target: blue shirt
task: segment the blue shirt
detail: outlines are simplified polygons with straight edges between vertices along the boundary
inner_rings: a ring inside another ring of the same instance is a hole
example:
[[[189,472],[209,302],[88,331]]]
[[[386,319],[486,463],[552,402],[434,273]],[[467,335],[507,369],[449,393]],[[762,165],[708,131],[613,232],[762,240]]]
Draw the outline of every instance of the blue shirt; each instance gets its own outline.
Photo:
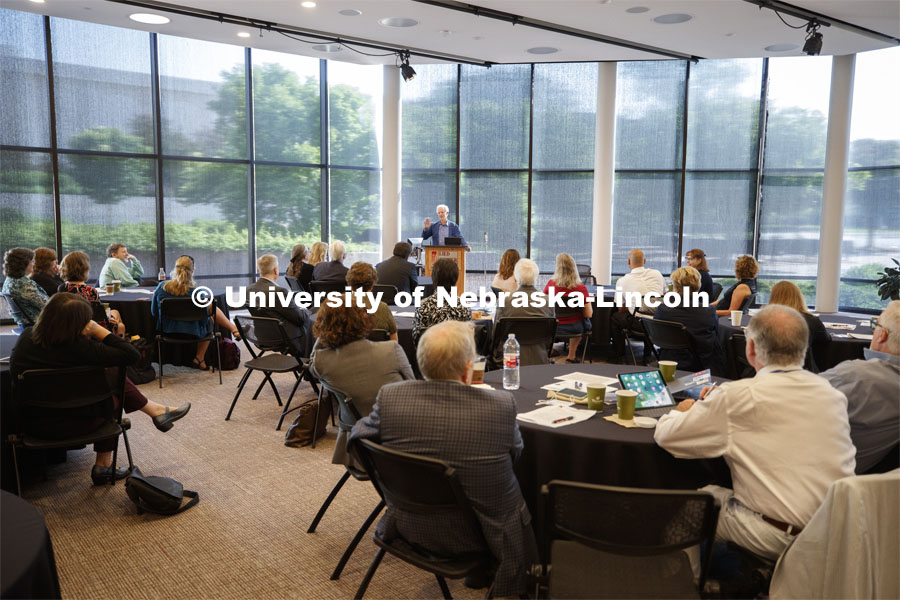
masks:
[[[165,333],[176,333],[192,335],[198,337],[205,337],[209,332],[208,319],[193,321],[177,321],[162,318],[160,304],[162,300],[169,298],[189,298],[193,289],[192,287],[186,296],[177,296],[168,292],[164,288],[165,282],[161,282],[156,289],[153,296],[151,304],[151,313],[156,319],[156,326],[157,330]]]

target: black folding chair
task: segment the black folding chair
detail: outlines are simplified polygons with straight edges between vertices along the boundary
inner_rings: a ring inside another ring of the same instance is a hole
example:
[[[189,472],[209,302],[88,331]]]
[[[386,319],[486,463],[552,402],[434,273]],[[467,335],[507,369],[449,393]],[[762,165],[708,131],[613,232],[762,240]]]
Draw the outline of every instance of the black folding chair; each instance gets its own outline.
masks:
[[[243,363],[246,368],[225,419],[230,420],[235,405],[245,385],[253,371],[261,371],[264,376],[252,399],[256,400],[267,381],[270,385],[279,406],[284,406],[275,430],[280,430],[286,415],[291,412],[290,405],[296,391],[305,377],[316,393],[320,393],[315,380],[309,370],[309,362],[294,354],[291,340],[281,319],[262,317],[247,317],[235,316],[234,322],[252,359]],[[278,390],[270,376],[274,373],[288,373],[294,373],[295,383],[285,404],[283,404]]]
[[[354,597],[361,600],[385,553],[389,553],[407,563],[434,574],[445,599],[452,598],[444,578],[459,579],[493,564],[494,558],[489,551],[476,515],[457,478],[455,469],[444,461],[390,449],[368,440],[359,440],[356,449],[376,489],[388,507],[412,513],[428,514],[434,518],[459,518],[465,527],[479,542],[484,551],[459,555],[441,556],[409,543],[400,536],[387,540],[376,531],[372,539],[379,548]]]
[[[316,280],[310,282],[310,289],[313,294],[320,292],[328,293],[334,291],[344,293],[349,286],[344,281],[314,281]]]
[[[712,292],[710,296],[709,300],[710,306],[717,301],[721,295],[723,290],[723,286],[719,283],[713,282],[712,287]]]
[[[699,582],[695,585],[690,561],[682,550],[707,541],[710,545],[714,542],[719,507],[713,496],[704,492],[625,488],[554,480],[542,487],[543,509],[539,525],[540,555],[546,564],[533,566],[531,573],[536,583],[537,597],[588,598],[647,598],[658,597],[677,598],[698,597],[705,584],[710,554],[702,561]]]
[[[395,295],[400,292],[397,287],[393,285],[383,284],[374,284],[372,294],[383,293],[382,301],[389,305],[395,305]]]
[[[6,301],[10,313],[17,325],[13,332],[18,335],[26,328],[34,325],[33,321],[19,306],[11,295],[4,292],[0,292],[0,296]],[[18,324],[22,322],[22,326]]]
[[[586,329],[581,333],[572,335],[568,334],[560,334],[558,326],[555,334],[554,341],[568,341],[570,342],[579,337],[584,345],[581,361],[584,364],[592,332]],[[557,320],[562,318],[571,317],[577,317],[583,320],[583,308],[578,307],[556,306],[555,311]]]
[[[596,278],[592,275],[591,270],[591,266],[586,264],[580,264],[576,263],[576,268],[578,272],[579,276],[586,285],[590,279],[592,285],[596,285]]]
[[[306,292],[301,282],[295,277],[287,275],[284,275],[284,278],[287,283],[289,289],[293,292]]]
[[[651,355],[659,361],[659,356],[652,339],[646,328],[646,322],[652,320],[652,317],[639,317],[635,315],[629,322],[624,332],[627,346],[631,354],[633,364],[637,366],[636,357],[631,342],[633,340],[643,341],[644,347],[643,359],[646,361],[647,357]],[[638,329],[634,326],[639,323],[643,329]]]
[[[17,493],[21,496],[21,484],[17,448],[34,449],[47,449],[70,448],[121,436],[124,441],[129,467],[133,469],[132,455],[126,432],[130,427],[130,420],[123,417],[125,381],[125,366],[118,368],[115,392],[120,400],[119,407],[115,408],[113,393],[109,387],[103,367],[90,366],[59,369],[37,369],[24,371],[13,381],[15,405],[15,432],[7,437],[12,448],[17,488]],[[29,433],[33,429],[32,424],[62,422],[100,417],[106,420],[97,428],[87,433],[52,439]],[[118,449],[118,444],[113,454],[110,484],[114,484]]]
[[[352,399],[343,392],[320,379],[322,393],[326,392],[337,400],[339,407],[339,426],[348,432],[362,416]],[[365,471],[350,464],[345,466],[345,472],[331,491],[323,503],[306,533],[314,533],[319,523],[333,500],[351,476],[358,481],[369,481],[369,476]],[[340,576],[344,567],[367,531],[385,506],[382,499],[376,506],[361,526],[348,546],[335,568],[330,578],[332,580],[337,580]]]
[[[547,357],[546,361],[540,363],[528,361],[523,352],[520,366],[530,366],[534,364],[547,364],[549,360],[549,354],[556,336],[557,322],[555,317],[502,317],[495,323],[491,348],[491,356],[497,356],[510,333],[514,334],[522,350],[527,346],[534,346],[542,348]]]
[[[753,377],[755,374],[755,369],[749,362],[746,356],[746,338],[744,334],[734,334],[728,339],[727,354],[727,358],[728,378],[734,380]]]
[[[756,302],[757,293],[750,293],[742,302],[739,308],[742,312],[747,313],[750,308],[755,306]]]
[[[653,345],[663,350],[678,351],[687,351],[691,357],[691,363],[683,368],[688,370],[703,368],[702,361],[698,353],[694,339],[682,323],[648,318],[643,320],[643,326]]]
[[[185,335],[177,337],[161,332],[156,333],[156,339],[158,348],[159,374],[159,387],[162,388],[164,361],[162,346],[163,342],[177,345],[194,344],[204,341],[211,341],[215,344],[220,386],[222,382],[221,357],[218,341],[222,337],[216,325],[214,317],[216,309],[215,298],[208,309],[196,305],[191,297],[183,298],[165,298],[160,303],[160,318],[174,321],[189,322],[206,321],[207,335],[200,337]]]
[[[384,329],[373,329],[368,333],[367,339],[374,342],[382,342],[390,340],[390,335],[388,331]]]

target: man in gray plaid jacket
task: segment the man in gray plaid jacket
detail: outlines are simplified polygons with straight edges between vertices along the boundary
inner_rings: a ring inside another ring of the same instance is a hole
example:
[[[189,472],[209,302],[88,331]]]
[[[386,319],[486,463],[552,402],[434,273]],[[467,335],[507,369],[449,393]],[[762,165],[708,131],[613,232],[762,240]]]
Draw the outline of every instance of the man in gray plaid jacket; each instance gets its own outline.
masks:
[[[474,509],[491,552],[497,561],[493,592],[495,596],[513,596],[526,593],[526,570],[538,558],[529,514],[513,470],[513,462],[521,454],[523,443],[516,421],[516,405],[511,392],[470,387],[472,360],[476,354],[471,323],[446,321],[428,329],[419,342],[417,360],[426,381],[405,381],[382,386],[371,414],[356,423],[348,439],[372,439],[390,448],[446,461],[457,470],[459,480]],[[454,519],[409,513],[389,507],[377,528],[387,540],[400,535],[409,542],[439,554],[467,552],[480,549],[475,535]]]

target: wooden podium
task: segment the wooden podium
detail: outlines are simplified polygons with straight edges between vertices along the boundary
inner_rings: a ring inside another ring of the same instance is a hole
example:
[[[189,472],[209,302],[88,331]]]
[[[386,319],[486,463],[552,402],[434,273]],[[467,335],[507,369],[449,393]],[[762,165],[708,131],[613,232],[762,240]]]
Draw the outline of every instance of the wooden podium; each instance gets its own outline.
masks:
[[[425,257],[425,276],[431,277],[433,263],[442,258],[449,258],[458,264],[459,270],[458,278],[456,283],[457,293],[461,294],[465,291],[464,287],[465,277],[465,264],[466,246],[445,246],[432,245],[428,246],[423,246]]]

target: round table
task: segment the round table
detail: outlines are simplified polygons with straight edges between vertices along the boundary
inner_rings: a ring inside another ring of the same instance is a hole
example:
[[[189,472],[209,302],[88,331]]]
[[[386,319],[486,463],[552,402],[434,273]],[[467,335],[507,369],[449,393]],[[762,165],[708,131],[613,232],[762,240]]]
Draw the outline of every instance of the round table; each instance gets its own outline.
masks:
[[[869,346],[870,340],[864,339],[854,339],[847,334],[851,333],[866,335],[872,335],[871,316],[867,315],[846,313],[819,314],[820,320],[824,323],[837,323],[853,325],[854,329],[850,330],[826,328],[832,339],[826,348],[825,364],[816,366],[822,371],[829,369],[844,361],[864,358],[864,348]],[[740,327],[732,326],[730,317],[719,317],[719,340],[723,348],[727,349],[729,339],[736,333],[743,333],[743,329],[748,325],[752,315],[744,314]],[[860,323],[867,320],[868,324]]]
[[[654,429],[625,428],[601,418],[615,413],[615,407],[607,406],[602,412],[583,422],[556,428],[518,421],[525,448],[515,467],[518,480],[526,501],[534,514],[542,485],[554,479],[640,488],[695,489],[713,482],[730,487],[730,473],[723,459],[677,459],[657,445],[653,438]],[[514,392],[519,414],[537,409],[536,402],[547,397],[541,386],[554,382],[554,377],[577,371],[612,377],[618,373],[644,371],[649,368],[617,365],[581,365],[547,365],[522,367],[520,371],[520,388]],[[486,373],[485,382],[502,390],[502,370]],[[585,411],[587,406],[575,405]],[[689,372],[678,372],[679,376]]]
[[[58,576],[50,536],[43,519],[35,508],[17,496],[0,490],[0,574],[0,598],[61,598]]]

